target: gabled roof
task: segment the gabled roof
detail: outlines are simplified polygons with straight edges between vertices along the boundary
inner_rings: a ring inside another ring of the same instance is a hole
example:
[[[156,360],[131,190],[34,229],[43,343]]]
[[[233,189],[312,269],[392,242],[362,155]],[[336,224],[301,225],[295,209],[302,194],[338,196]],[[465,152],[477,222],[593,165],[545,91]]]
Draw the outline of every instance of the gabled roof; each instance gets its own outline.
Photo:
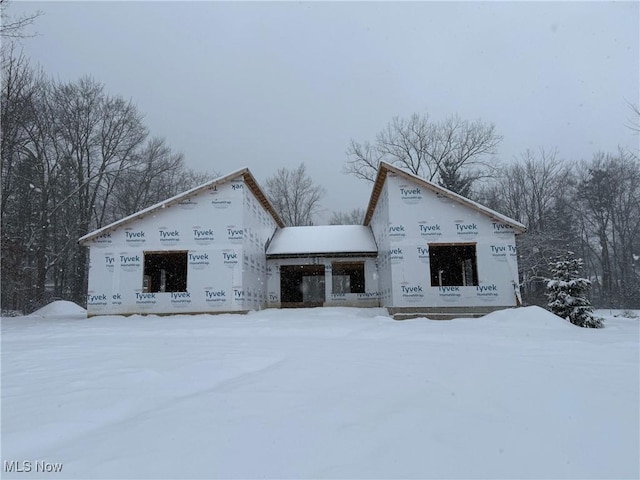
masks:
[[[187,198],[197,194],[214,185],[220,185],[240,177],[242,177],[245,183],[265,209],[269,212],[279,227],[284,227],[284,223],[251,173],[246,167],[217,178],[165,200],[119,220],[79,238],[78,243],[83,244],[103,234],[114,230],[161,209],[167,208]]]
[[[456,202],[486,215],[490,218],[510,226],[515,230],[517,234],[526,232],[526,227],[521,223],[449,190],[415,175],[404,171],[385,162],[381,161],[378,170],[365,216],[363,224],[368,227],[373,214],[378,200],[388,173],[391,172],[398,176],[415,183],[433,192],[438,195],[444,196]]]
[[[267,249],[267,258],[275,258],[281,256],[303,256],[312,255],[317,256],[352,255],[376,255],[378,250],[371,228],[367,226],[357,225],[322,225],[320,226],[309,226],[287,227],[276,231]]]

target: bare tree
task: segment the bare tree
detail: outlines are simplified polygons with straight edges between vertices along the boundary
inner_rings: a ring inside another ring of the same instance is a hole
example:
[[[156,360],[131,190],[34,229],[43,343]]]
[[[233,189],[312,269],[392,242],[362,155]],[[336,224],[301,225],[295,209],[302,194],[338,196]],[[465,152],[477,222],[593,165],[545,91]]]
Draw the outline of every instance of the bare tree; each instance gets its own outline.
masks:
[[[627,101],[627,103],[631,111],[631,117],[627,126],[631,130],[636,133],[640,133],[640,108],[637,104]]]
[[[566,164],[559,158],[556,150],[546,150],[541,147],[537,153],[531,150],[527,150],[513,163],[503,168],[499,179],[494,185],[501,199],[501,211],[526,225],[529,231],[544,231],[548,222],[552,217],[555,201],[566,186],[565,180],[570,176],[570,166]]]
[[[43,93],[44,76],[40,72],[34,71],[22,53],[18,53],[15,44],[10,43],[8,47],[2,49],[2,122],[1,149],[2,191],[1,210],[2,266],[2,304],[18,310],[28,300],[41,298],[43,291],[48,264],[45,247],[50,230],[46,212],[52,198],[52,191],[57,173],[54,169],[55,153],[51,146],[51,124],[46,106],[46,97]],[[46,124],[45,132],[38,128]]]
[[[74,239],[74,244],[68,248],[75,250],[71,264],[71,290],[75,299],[84,299],[87,253],[75,245],[75,240],[92,229],[101,227],[105,220],[105,209],[117,179],[136,164],[136,152],[143,144],[148,133],[142,122],[142,116],[131,102],[118,97],[105,94],[103,85],[89,77],[84,77],[75,82],[55,84],[52,93],[55,103],[60,140],[63,156],[61,166],[66,173],[66,189],[73,201],[66,202],[61,212],[67,215],[67,224],[71,226],[67,236]]]
[[[304,226],[313,224],[314,216],[319,212],[320,202],[325,194],[324,188],[314,184],[313,180],[306,174],[306,167],[303,162],[296,169],[291,171],[285,168],[279,169],[275,175],[267,179],[265,183],[267,194],[274,207],[287,226]]]
[[[329,221],[330,225],[355,225],[362,224],[364,217],[365,213],[362,208],[356,208],[348,212],[338,212],[334,211]]]
[[[118,219],[132,214],[142,209],[178,194],[218,176],[218,173],[202,174],[198,173],[185,167],[183,154],[174,152],[167,144],[164,138],[152,137],[136,155],[136,166],[117,178],[113,191],[107,217],[107,222],[112,222]]]
[[[575,207],[580,214],[584,242],[589,250],[590,257],[595,260],[594,271],[597,280],[596,285],[602,299],[624,307],[637,307],[640,303],[640,270],[637,258],[640,251],[640,164],[630,153],[621,149],[615,154],[597,153],[592,161],[583,166]]]
[[[559,160],[555,151],[525,152],[515,163],[504,168],[492,185],[482,191],[482,202],[520,221],[529,227],[527,233],[518,237],[519,267],[525,296],[529,302],[541,302],[544,289],[541,278],[549,275],[548,264],[550,260],[568,250],[576,252],[585,260],[586,274],[593,282],[594,302],[601,305],[634,308],[640,305],[640,264],[638,260],[640,249],[640,164],[631,152],[621,149],[616,153],[597,153],[589,163],[567,165]]]
[[[182,155],[172,151],[164,140],[153,139],[146,143],[147,129],[142,122],[142,116],[132,102],[105,93],[103,85],[88,77],[72,82],[58,82],[46,77],[42,71],[32,69],[15,45],[2,49],[1,106],[1,237],[2,241],[1,284],[2,307],[29,312],[56,297],[84,303],[87,262],[86,250],[78,246],[77,239],[89,231],[115,219],[206,181],[211,177],[185,168]]]
[[[20,52],[18,53],[14,43],[2,47],[2,87],[0,107],[1,111],[1,139],[0,158],[2,189],[1,212],[4,220],[8,201],[17,186],[17,179],[15,171],[20,158],[21,149],[29,139],[24,127],[33,120],[31,104],[34,96],[38,90],[35,79],[36,75],[30,66],[27,58]]]
[[[33,36],[33,34],[24,33],[25,28],[31,25],[37,17],[41,15],[40,11],[30,14],[26,14],[16,17],[8,15],[6,10],[10,1],[6,0],[0,0],[0,16],[1,20],[0,25],[0,37],[5,38],[10,38],[15,39]]]
[[[359,143],[352,139],[346,153],[349,158],[345,167],[345,171],[365,180],[373,181],[380,161],[384,161],[431,181],[443,181],[456,187],[457,183],[451,183],[451,178],[466,178],[465,185],[487,175],[487,171],[492,169],[494,164],[490,159],[497,153],[497,148],[502,139],[496,132],[493,124],[488,124],[480,120],[469,122],[455,115],[441,122],[432,122],[428,115],[419,115],[415,113],[408,118],[394,117],[390,123],[376,135],[375,143]]]

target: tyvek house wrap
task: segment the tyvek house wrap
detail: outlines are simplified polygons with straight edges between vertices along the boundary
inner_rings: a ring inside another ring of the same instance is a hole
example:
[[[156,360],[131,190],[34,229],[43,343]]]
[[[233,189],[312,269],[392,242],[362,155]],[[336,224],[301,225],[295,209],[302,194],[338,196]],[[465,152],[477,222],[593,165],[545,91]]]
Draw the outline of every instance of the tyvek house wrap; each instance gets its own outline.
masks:
[[[91,240],[87,244],[90,248],[90,265],[87,310],[89,315],[102,314],[205,312],[226,311],[240,311],[263,306],[266,297],[264,251],[264,245],[277,226],[274,221],[261,207],[259,212],[254,208],[255,198],[240,177],[222,184],[214,185],[164,209],[157,210]],[[144,292],[143,285],[145,252],[187,252],[187,288],[185,292]],[[262,256],[256,253],[262,247]]]
[[[243,218],[245,235],[242,254],[242,289],[234,288],[234,302],[245,310],[258,310],[268,305],[268,292],[267,263],[265,253],[265,247],[272,236],[277,227],[273,219],[263,208],[250,189],[245,188],[243,207]]]
[[[515,243],[515,230],[510,226],[481,212],[427,189],[408,179],[389,172],[387,176],[384,188],[371,221],[379,248],[380,287],[384,306],[405,307],[423,306],[434,307],[515,306],[518,290],[517,257]],[[474,244],[476,249],[478,285],[468,286],[444,286],[432,285],[430,269],[430,247],[444,244]],[[384,209],[388,209],[388,220],[385,227]]]

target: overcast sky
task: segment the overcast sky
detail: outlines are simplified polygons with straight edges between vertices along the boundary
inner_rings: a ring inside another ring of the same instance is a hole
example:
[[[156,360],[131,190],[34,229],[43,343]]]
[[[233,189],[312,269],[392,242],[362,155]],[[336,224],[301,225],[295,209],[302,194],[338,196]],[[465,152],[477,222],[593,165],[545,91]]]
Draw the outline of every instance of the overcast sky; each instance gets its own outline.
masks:
[[[106,85],[107,92],[132,99],[142,112],[153,135],[163,136],[174,149],[184,153],[189,167],[224,173],[247,165],[261,183],[281,167],[293,168],[305,161],[313,178],[327,189],[325,220],[332,211],[366,207],[371,185],[342,172],[350,139],[369,141],[394,117],[426,112],[436,121],[457,113],[466,120],[480,119],[494,124],[503,138],[498,158],[506,163],[528,148],[557,148],[562,159],[590,159],[596,151],[615,151],[619,145],[638,150],[638,137],[626,126],[632,118],[627,102],[639,103],[639,2],[472,2],[352,3],[86,2],[21,2],[12,4],[10,13],[42,11],[33,28],[39,35],[23,41],[25,53],[49,74],[62,80],[74,80],[87,73]]]

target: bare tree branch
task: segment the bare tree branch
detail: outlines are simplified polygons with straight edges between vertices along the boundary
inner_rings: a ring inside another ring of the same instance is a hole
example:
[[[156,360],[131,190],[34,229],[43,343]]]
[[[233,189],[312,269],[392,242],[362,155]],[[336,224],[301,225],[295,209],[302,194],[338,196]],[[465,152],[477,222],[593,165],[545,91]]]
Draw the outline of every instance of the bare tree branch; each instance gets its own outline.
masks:
[[[315,215],[319,212],[320,202],[326,193],[324,188],[314,184],[312,179],[306,175],[306,167],[303,163],[293,171],[283,168],[279,169],[274,176],[266,180],[265,185],[270,200],[287,226],[297,226],[312,225]]]
[[[361,208],[357,208],[347,212],[333,212],[329,222],[330,225],[355,225],[362,224],[364,219],[365,211]]]
[[[627,101],[627,103],[631,111],[631,117],[627,126],[631,130],[636,133],[640,133],[640,108],[637,104]]]
[[[375,143],[359,143],[352,139],[346,153],[348,157],[344,171],[364,180],[374,181],[379,162],[383,160],[404,170],[432,181],[438,181],[446,187],[455,189],[465,187],[467,194],[474,180],[493,174],[495,170],[495,162],[492,157],[497,153],[497,148],[502,139],[496,132],[493,124],[487,124],[481,121],[468,122],[455,115],[441,122],[432,122],[428,116],[415,113],[408,118],[394,117],[388,125],[376,135]]]
[[[30,34],[25,32],[25,28],[33,24],[36,18],[40,16],[43,12],[37,11],[31,14],[25,14],[17,17],[13,17],[7,14],[6,9],[9,3],[8,0],[0,0],[0,38],[16,39],[35,36],[35,33]]]

